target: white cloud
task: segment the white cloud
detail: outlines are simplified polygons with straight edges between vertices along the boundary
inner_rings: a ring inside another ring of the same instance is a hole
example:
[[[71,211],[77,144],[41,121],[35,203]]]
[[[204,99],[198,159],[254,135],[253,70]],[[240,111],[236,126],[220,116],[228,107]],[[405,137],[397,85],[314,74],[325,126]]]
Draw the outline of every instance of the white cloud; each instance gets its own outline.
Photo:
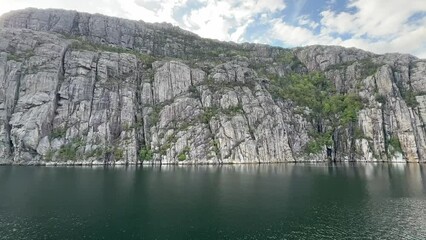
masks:
[[[143,0],[137,0],[139,1],[131,0],[126,0],[122,1],[116,0],[112,1],[119,1],[124,12],[125,12],[125,16],[119,16],[136,20],[141,20],[149,22],[167,22],[176,25],[179,23],[173,18],[173,12],[174,8],[185,4],[187,0],[167,0],[163,1]]]
[[[184,16],[184,22],[188,24],[184,27],[193,31],[201,36],[211,38],[216,38],[222,40],[229,40],[230,36],[229,30],[231,24],[229,24],[230,20],[226,18],[226,13],[231,11],[231,7],[230,3],[226,2],[207,2],[206,6],[199,9],[193,10]]]
[[[69,9],[92,13],[100,13],[113,16],[137,20],[143,20],[149,22],[168,22],[194,32],[203,37],[213,38],[227,41],[231,40],[236,41],[243,41],[242,37],[247,28],[257,15],[272,13],[281,10],[285,8],[284,0],[192,0],[201,4],[202,7],[198,9],[190,9],[185,5],[190,1],[186,0],[164,0],[160,1],[154,0],[77,0],[69,1],[47,0],[0,0],[0,14],[13,10],[29,7],[46,8],[58,8]],[[173,18],[175,9],[187,7],[187,12],[181,20]]]
[[[353,27],[354,18],[356,18],[354,16],[348,13],[344,12],[337,14],[336,13],[329,10],[328,10],[321,12],[322,17],[321,22],[321,26],[326,29],[323,29],[323,32],[331,33],[334,32],[342,34],[346,32],[347,31],[352,31],[352,29],[357,29]]]
[[[396,52],[409,53],[426,59],[426,16],[415,21],[411,19],[415,14],[426,13],[426,0],[410,0],[405,2],[398,0],[351,0],[348,5],[351,11],[336,12],[329,10],[324,10],[321,14],[320,27],[310,22],[307,16],[300,16],[297,23],[301,26],[294,26],[287,23],[281,19],[275,19],[270,21],[270,33],[273,39],[280,40],[287,46],[299,46],[316,44],[329,45],[339,45],[347,47],[355,47],[378,53]],[[314,31],[315,27],[319,27],[320,31]]]
[[[119,17],[150,22],[168,22],[194,32],[200,36],[222,40],[241,42],[250,40],[261,43],[272,43],[282,42],[284,46],[292,47],[316,44],[331,45],[338,45],[361,48],[378,53],[393,52],[410,53],[426,59],[426,0],[349,0],[347,10],[339,12],[333,11],[329,4],[337,4],[337,0],[328,0],[319,16],[321,21],[314,22],[312,16],[300,15],[308,0],[293,1],[287,0],[122,0],[75,0],[71,1],[57,0],[0,0],[0,14],[16,9],[20,9],[28,7],[72,9],[85,12],[98,13]],[[278,16],[286,7],[286,2],[293,4],[293,11],[287,16]],[[291,25],[289,21],[298,25]]]
[[[422,58],[426,58],[426,20],[422,27],[405,30],[398,36],[391,39],[373,40],[366,39],[360,38],[352,38],[341,42],[340,45],[347,47],[355,47],[367,50],[378,53],[386,53],[393,52],[410,53]]]
[[[269,32],[270,36],[275,39],[281,40],[284,43],[289,46],[303,46],[316,44],[329,45],[336,45],[340,43],[342,39],[336,39],[326,34],[315,34],[311,29],[304,27],[299,26],[295,26],[288,24],[281,19],[275,19],[270,22],[272,27]]]
[[[58,8],[93,13],[99,13],[107,15],[135,20],[141,20],[149,22],[168,22],[173,24],[177,24],[177,21],[172,17],[174,8],[185,4],[187,0],[164,0],[160,1],[152,0],[76,0],[70,1],[48,0],[0,0],[0,14],[13,10],[31,7],[42,8]]]
[[[327,30],[341,34],[349,33],[354,35],[357,37],[364,35],[371,37],[381,37],[399,35],[410,17],[417,13],[426,11],[426,0],[411,0],[407,1],[395,0],[352,0],[348,6],[357,10],[355,13],[342,12],[338,13],[328,10],[321,12],[322,18],[321,23]]]
[[[306,26],[312,29],[318,28],[319,24],[311,20],[308,15],[303,15],[298,17],[298,24],[302,26]]]
[[[191,10],[183,17],[185,25],[183,27],[194,32],[203,37],[214,38],[221,40],[230,41],[228,40],[239,42],[243,40],[242,36],[245,32],[247,28],[254,20],[257,15],[264,17],[269,13],[279,11],[285,8],[285,3],[281,0],[234,0],[226,1],[204,0],[200,0],[204,5],[202,8]]]

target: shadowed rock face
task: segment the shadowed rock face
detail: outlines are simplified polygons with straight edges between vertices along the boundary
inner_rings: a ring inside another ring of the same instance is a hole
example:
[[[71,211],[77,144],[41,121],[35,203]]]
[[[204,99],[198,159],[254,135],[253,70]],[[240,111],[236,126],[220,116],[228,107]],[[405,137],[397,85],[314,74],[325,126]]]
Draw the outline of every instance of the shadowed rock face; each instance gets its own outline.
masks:
[[[377,55],[361,50],[330,46],[313,46],[289,50],[265,45],[225,43],[202,38],[167,24],[152,24],[70,11],[26,9],[9,13],[0,18],[0,123],[0,162],[20,164],[87,164],[142,163],[152,164],[185,163],[245,163],[301,161],[325,161],[329,152],[333,161],[397,161],[426,162],[426,61],[407,55],[395,54]],[[306,154],[306,147],[312,140],[311,132],[317,127],[291,100],[272,97],[270,85],[273,77],[285,77],[293,73],[304,74],[316,71],[322,72],[341,94],[356,94],[362,100],[363,106],[353,124],[337,128],[333,135],[333,145],[315,154]],[[398,142],[398,149],[391,141]]]

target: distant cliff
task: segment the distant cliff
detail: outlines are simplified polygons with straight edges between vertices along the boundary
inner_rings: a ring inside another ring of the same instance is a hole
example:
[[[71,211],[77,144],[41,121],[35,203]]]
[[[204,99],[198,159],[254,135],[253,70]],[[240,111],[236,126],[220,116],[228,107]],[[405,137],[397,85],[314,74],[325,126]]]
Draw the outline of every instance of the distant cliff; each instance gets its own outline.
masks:
[[[254,44],[237,44],[205,39],[168,24],[152,24],[72,11],[26,9],[2,15],[0,21],[0,162],[19,164],[122,164],[126,163],[163,164],[175,163],[196,164],[321,161],[393,161],[426,162],[426,61],[409,55],[395,54],[378,55],[360,50],[331,46],[314,46],[290,49]]]

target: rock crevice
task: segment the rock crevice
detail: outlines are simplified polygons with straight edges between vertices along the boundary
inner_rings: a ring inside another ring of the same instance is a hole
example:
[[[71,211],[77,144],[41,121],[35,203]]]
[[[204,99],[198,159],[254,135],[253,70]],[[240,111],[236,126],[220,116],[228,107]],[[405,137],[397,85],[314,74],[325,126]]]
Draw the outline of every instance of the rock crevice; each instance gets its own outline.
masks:
[[[167,24],[151,24],[71,11],[27,9],[10,13],[0,17],[0,88],[0,163],[27,164],[208,164],[320,161],[381,161],[426,162],[426,62],[411,56],[399,54],[378,55],[360,50],[329,46],[313,46],[294,49],[286,49],[261,45],[226,43],[205,39]],[[277,81],[287,81],[293,74],[303,77],[318,72],[325,76],[338,96],[354,96],[363,104],[350,123],[339,125],[323,119],[315,119],[310,116],[311,107],[298,105],[294,98],[281,94],[285,89],[277,89]],[[318,141],[336,124],[329,141]],[[316,143],[315,152],[309,151]]]

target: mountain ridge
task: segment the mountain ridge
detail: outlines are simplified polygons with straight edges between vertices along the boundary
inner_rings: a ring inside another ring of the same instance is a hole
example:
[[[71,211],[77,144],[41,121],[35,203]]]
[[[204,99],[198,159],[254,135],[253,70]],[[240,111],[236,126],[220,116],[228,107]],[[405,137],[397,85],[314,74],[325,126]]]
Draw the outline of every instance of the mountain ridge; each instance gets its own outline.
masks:
[[[111,16],[106,15],[98,13],[93,13],[81,12],[74,10],[68,10],[52,8],[45,9],[29,8],[24,9],[16,10],[11,11],[0,16],[0,25],[5,25],[5,20],[6,22],[9,16],[16,17],[15,14],[30,14],[34,12],[38,12],[46,14],[50,14],[54,13],[59,14],[69,14],[71,13],[76,15],[81,14],[86,15],[97,16],[102,18],[106,18],[110,20],[130,22],[137,23],[141,23],[142,26],[152,27],[156,27],[160,28],[166,26],[168,26],[165,29],[179,30],[178,31],[183,34],[188,35],[201,39],[217,43],[233,45],[233,46],[238,45],[242,47],[249,46],[254,46],[274,48],[281,49],[291,49],[295,50],[308,47],[317,47],[321,46],[328,47],[350,49],[362,51],[373,54],[378,55],[385,55],[383,54],[377,54],[369,51],[354,47],[346,47],[335,45],[310,45],[302,47],[284,48],[279,46],[275,46],[267,44],[246,42],[239,43],[231,41],[223,41],[215,39],[208,38],[204,38],[188,30],[183,29],[170,23],[165,22],[159,23],[160,22],[152,23],[146,22],[142,20],[131,20],[123,18]],[[418,58],[415,56],[410,54],[392,53],[384,53],[387,54],[394,54],[409,55],[413,57]],[[55,32],[54,30],[51,32]]]
[[[194,34],[180,34],[178,27],[165,28],[161,25],[65,10],[47,10],[25,9],[0,16],[0,115],[0,162],[10,164],[198,164],[292,162],[309,161],[381,161],[424,162],[426,154],[426,61],[407,54],[376,54],[354,48],[318,45],[291,49],[248,43],[239,44],[201,38]]]

